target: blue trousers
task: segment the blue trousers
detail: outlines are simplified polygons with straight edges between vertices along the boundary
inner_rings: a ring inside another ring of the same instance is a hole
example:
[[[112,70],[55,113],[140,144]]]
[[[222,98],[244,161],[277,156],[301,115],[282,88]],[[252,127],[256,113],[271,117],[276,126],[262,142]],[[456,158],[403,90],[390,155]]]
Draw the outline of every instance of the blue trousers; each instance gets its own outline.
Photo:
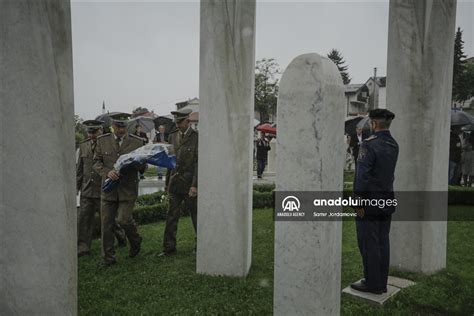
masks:
[[[263,173],[266,165],[266,160],[260,159],[258,160],[257,161],[257,176],[261,177]]]
[[[356,218],[356,229],[358,246],[362,257],[362,261],[364,269],[364,276],[366,284],[369,288],[378,289],[384,289],[387,285],[390,257],[390,249],[389,236],[391,221],[391,215],[388,216]]]

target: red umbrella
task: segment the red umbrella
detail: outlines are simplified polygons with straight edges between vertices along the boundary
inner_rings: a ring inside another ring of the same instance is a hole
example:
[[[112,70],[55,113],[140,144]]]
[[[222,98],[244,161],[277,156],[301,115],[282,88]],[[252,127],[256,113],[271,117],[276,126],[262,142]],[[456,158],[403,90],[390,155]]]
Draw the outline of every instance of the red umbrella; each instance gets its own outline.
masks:
[[[271,124],[265,123],[266,124],[262,124],[256,127],[257,130],[262,132],[271,134],[276,135],[276,131],[277,132],[275,127],[274,126],[273,128]]]

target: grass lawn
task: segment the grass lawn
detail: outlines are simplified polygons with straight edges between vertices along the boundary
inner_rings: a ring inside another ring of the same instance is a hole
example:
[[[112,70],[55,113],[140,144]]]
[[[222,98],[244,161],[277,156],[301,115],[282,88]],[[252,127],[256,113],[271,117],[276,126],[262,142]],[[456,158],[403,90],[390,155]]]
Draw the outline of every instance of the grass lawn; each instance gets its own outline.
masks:
[[[101,269],[97,267],[99,260],[99,242],[94,240],[92,256],[79,258],[79,315],[99,315],[210,314],[245,314],[272,315],[273,275],[273,222],[271,209],[258,209],[254,211],[253,242],[253,258],[251,271],[247,279],[202,276],[195,273],[195,257],[192,253],[194,237],[190,218],[181,218],[178,235],[178,255],[170,258],[157,257],[153,255],[160,252],[164,227],[164,223],[141,226],[140,231],[144,238],[142,253],[134,259],[127,258],[128,249],[118,249],[118,264],[108,269]],[[410,278],[416,281],[417,285],[402,291],[394,300],[382,307],[370,305],[345,295],[342,296],[341,314],[347,315],[474,315],[474,222],[450,221],[448,225],[448,261],[446,270],[430,277],[411,273],[403,273],[392,271],[392,274]],[[360,277],[362,269],[355,238],[354,222],[344,222],[343,233],[342,288]],[[462,214],[469,211],[473,206],[450,206],[450,214],[462,219]]]

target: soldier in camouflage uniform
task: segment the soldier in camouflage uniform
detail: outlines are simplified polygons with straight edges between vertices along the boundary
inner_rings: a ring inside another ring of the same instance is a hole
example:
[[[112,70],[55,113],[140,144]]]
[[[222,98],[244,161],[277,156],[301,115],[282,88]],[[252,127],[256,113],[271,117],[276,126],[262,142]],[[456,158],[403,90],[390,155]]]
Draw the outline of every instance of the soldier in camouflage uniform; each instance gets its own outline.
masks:
[[[97,137],[102,134],[102,121],[89,120],[82,123],[84,124],[89,138],[79,145],[78,154],[78,159],[76,167],[76,183],[77,191],[81,193],[80,198],[80,205],[78,217],[78,256],[89,255],[92,241],[95,215],[96,212],[100,213],[101,177],[92,169],[93,161],[93,157],[97,144]],[[114,228],[115,234],[120,246],[125,246],[126,242],[124,232],[117,224]]]
[[[170,256],[176,253],[176,241],[177,227],[180,215],[180,205],[184,202],[189,210],[195,231],[197,231],[197,183],[198,161],[198,133],[190,127],[189,116],[192,110],[184,110],[171,112],[174,116],[177,130],[169,135],[169,141],[174,147],[177,160],[176,169],[168,170],[166,178],[166,189],[169,194],[169,206],[164,237],[163,251],[160,255]]]
[[[101,199],[101,206],[102,214],[101,218],[102,228],[102,254],[105,266],[109,266],[116,263],[114,244],[113,228],[116,216],[120,225],[124,230],[130,244],[129,257],[135,257],[140,251],[142,239],[138,232],[137,227],[132,215],[134,205],[138,195],[138,171],[145,171],[146,165],[140,168],[140,170],[130,169],[123,171],[119,174],[114,168],[114,164],[121,155],[129,153],[145,144],[142,139],[135,135],[127,133],[127,124],[130,114],[118,113],[111,116],[112,125],[114,132],[100,136],[97,142],[97,148],[94,157],[94,169],[99,173],[102,178],[102,183],[108,178],[115,180],[121,179],[119,185],[109,192],[102,192]]]

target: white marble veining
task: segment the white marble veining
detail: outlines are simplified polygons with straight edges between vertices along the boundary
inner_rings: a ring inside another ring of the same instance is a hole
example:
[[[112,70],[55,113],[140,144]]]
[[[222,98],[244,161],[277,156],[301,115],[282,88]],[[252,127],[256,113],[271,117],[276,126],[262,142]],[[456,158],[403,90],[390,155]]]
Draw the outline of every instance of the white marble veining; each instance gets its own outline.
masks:
[[[234,0],[201,0],[200,75],[200,123],[199,136],[198,223],[197,272],[212,275],[247,276],[251,263],[252,219],[252,175],[254,92],[255,42],[255,0],[240,1]]]
[[[395,177],[395,189],[399,191],[447,191],[448,175],[448,167],[451,90],[453,59],[453,46],[455,30],[456,1],[448,0],[433,1],[423,0],[392,0],[390,4],[387,79],[387,108],[397,114],[392,124],[392,135],[399,141],[400,147],[399,157]],[[393,222],[391,232],[391,265],[399,269],[429,273],[437,271],[446,266],[446,221],[424,222]],[[447,213],[447,201],[442,205],[430,203],[429,197],[418,194],[419,200],[414,202],[422,207],[398,209],[397,212],[417,212],[428,213],[441,208]]]
[[[0,95],[0,193],[0,315],[77,315],[77,278],[75,172],[73,82],[70,5],[69,1],[54,1],[18,0],[14,1],[0,1],[0,72],[1,76]]]
[[[340,74],[332,61],[316,54],[305,54],[294,59],[286,69],[281,80],[277,112],[277,124],[278,130],[276,160],[276,189],[280,191],[335,191],[342,192],[344,157],[343,147],[339,145],[344,128],[345,106],[343,85]],[[340,311],[341,236],[341,222],[330,221],[312,222],[280,222],[275,222],[275,248],[274,315],[338,315]]]

